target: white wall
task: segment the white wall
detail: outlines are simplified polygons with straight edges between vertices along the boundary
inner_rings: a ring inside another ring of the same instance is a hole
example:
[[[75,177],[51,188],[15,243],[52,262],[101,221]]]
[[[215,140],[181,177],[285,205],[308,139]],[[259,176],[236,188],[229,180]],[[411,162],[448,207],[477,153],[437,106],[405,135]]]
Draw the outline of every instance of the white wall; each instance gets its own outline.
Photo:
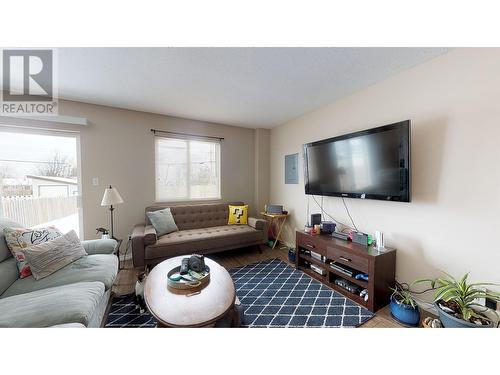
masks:
[[[285,206],[292,214],[286,240],[294,244],[294,228],[303,228],[306,221],[306,198],[304,191],[302,173],[299,185],[284,185],[284,155],[301,151],[302,144],[338,135],[408,119],[412,120],[412,203],[403,203],[347,199],[347,203],[359,229],[369,233],[379,230],[383,231],[388,245],[397,248],[397,278],[401,281],[411,281],[417,278],[435,276],[441,269],[458,276],[470,271],[472,280],[500,282],[500,146],[500,49],[458,49],[399,74],[339,101],[271,130],[271,201]],[[349,222],[340,198],[325,198],[326,211],[343,222]],[[311,212],[319,212],[311,199]]]

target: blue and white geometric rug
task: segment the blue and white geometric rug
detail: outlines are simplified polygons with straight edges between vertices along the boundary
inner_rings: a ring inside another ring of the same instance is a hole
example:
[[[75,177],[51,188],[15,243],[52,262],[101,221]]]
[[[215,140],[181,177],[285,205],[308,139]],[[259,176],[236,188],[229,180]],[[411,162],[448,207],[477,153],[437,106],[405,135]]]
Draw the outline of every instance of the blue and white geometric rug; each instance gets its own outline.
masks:
[[[119,297],[113,299],[108,315],[105,326],[105,328],[152,328],[156,327],[157,322],[147,310],[141,314],[139,308],[136,308],[134,297],[132,294],[131,296]]]
[[[277,259],[273,259],[229,270],[235,284],[236,293],[244,307],[243,327],[255,328],[264,327],[356,327],[375,316],[370,311],[351,301],[302,272]],[[105,328],[151,328],[156,327],[156,321],[148,311],[141,314],[139,310],[135,305],[133,296],[114,298],[105,324]]]
[[[273,259],[229,270],[236,287],[236,293],[244,307],[244,317],[243,326],[252,328],[257,327],[356,327],[372,318],[375,315],[365,308],[346,298],[304,273],[290,266],[278,259]]]

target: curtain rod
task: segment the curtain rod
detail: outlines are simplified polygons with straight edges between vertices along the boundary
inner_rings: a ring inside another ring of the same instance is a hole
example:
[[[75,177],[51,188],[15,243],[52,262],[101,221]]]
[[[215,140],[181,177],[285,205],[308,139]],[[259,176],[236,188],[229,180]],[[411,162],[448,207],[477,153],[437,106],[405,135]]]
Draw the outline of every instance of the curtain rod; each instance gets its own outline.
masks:
[[[202,138],[217,139],[221,141],[225,139],[222,137],[211,136],[201,135],[197,135],[193,134],[176,132],[171,131],[159,130],[155,129],[151,129],[149,130],[155,134],[158,133],[162,133],[179,135],[195,137]]]

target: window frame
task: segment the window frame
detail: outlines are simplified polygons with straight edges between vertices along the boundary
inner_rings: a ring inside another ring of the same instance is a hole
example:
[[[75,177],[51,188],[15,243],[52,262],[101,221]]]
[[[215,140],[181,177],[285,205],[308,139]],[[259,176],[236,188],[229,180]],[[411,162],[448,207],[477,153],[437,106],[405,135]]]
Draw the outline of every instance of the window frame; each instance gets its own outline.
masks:
[[[80,131],[75,130],[75,131],[63,129],[14,125],[10,125],[6,123],[0,123],[0,134],[4,132],[10,133],[31,134],[37,135],[56,136],[72,138],[75,138],[76,143],[77,181],[77,185],[79,194],[77,196],[77,209],[79,229],[78,237],[83,240],[85,234],[84,225],[83,200],[83,187],[82,168],[81,145],[81,136]]]
[[[211,138],[187,136],[173,135],[169,136],[156,134],[154,137],[155,165],[155,203],[180,203],[185,202],[189,203],[200,202],[217,202],[222,201],[222,155],[223,149],[221,140],[215,140]],[[163,199],[158,196],[158,186],[157,182],[158,176],[158,149],[157,144],[161,139],[182,140],[187,142],[186,152],[187,154],[186,160],[187,170],[186,176],[187,184],[187,196],[182,198],[167,198]],[[191,184],[189,183],[191,174],[190,164],[191,165],[190,145],[191,141],[198,141],[217,144],[219,147],[217,168],[219,177],[218,182],[218,197],[202,198],[190,198],[191,190]]]

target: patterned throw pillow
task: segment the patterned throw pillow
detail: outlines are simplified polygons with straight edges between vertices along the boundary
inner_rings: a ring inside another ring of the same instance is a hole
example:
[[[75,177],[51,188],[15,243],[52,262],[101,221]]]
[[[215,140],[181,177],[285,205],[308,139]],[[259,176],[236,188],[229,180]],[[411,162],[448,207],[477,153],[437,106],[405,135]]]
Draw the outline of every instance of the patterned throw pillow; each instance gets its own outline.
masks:
[[[20,275],[20,278],[30,277],[31,273],[29,266],[26,261],[26,256],[24,250],[33,245],[37,245],[54,239],[61,236],[62,234],[56,227],[51,226],[46,228],[31,229],[25,228],[4,228],[4,233],[6,242],[12,254],[16,260]]]
[[[248,214],[248,205],[240,206],[235,206],[229,205],[229,217],[228,224],[231,225],[247,224]]]
[[[32,273],[34,278],[39,280],[50,275],[87,254],[74,230],[50,241],[31,246],[24,251]]]

